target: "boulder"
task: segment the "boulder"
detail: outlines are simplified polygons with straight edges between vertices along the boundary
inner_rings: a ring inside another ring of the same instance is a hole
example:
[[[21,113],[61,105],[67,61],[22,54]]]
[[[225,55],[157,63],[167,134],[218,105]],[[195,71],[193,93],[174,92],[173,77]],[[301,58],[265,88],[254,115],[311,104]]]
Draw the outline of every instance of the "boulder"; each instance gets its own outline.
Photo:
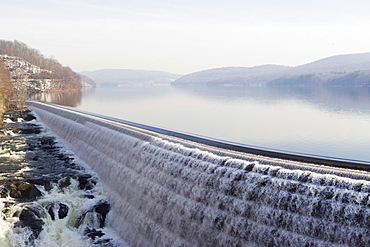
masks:
[[[46,208],[48,209],[49,216],[50,215],[52,220],[54,221],[55,219],[55,210],[57,210],[58,214],[58,218],[61,219],[65,218],[68,214],[69,210],[69,208],[66,204],[60,203],[51,203],[53,204],[49,204]]]
[[[31,201],[42,195],[42,193],[37,189],[35,185],[27,182],[19,181],[18,181],[11,183],[9,186],[10,194],[9,192],[10,197],[15,198],[19,200],[26,201]]]
[[[28,115],[24,116],[24,120],[27,121],[31,121],[37,118],[29,111],[26,112],[26,114]]]
[[[105,223],[106,217],[109,212],[111,208],[110,204],[106,201],[101,201],[96,205],[94,206],[93,210],[97,213],[101,215],[100,225],[100,229],[101,228],[105,226]]]
[[[58,184],[58,188],[61,189],[65,188],[71,185],[71,177],[67,176],[68,177],[65,177],[59,180]]]
[[[102,200],[98,202],[98,203],[88,210],[87,210],[81,214],[81,215],[78,219],[75,226],[76,228],[80,227],[82,223],[87,219],[85,218],[91,217],[91,215],[95,215],[95,216],[98,221],[98,225],[92,227],[94,227],[103,228],[105,225],[106,218],[111,208],[111,206],[109,202],[105,200]]]
[[[31,207],[27,207],[22,210],[22,211],[19,217],[19,221],[15,224],[15,227],[27,227],[32,231],[32,235],[31,235],[29,240],[31,241],[34,239],[36,239],[42,230],[44,223],[45,222],[41,219],[41,215],[40,212],[36,209]]]
[[[46,191],[50,191],[52,188],[51,182],[53,178],[30,178],[32,179],[27,179],[27,183],[28,181],[29,183],[38,185],[43,186]]]
[[[96,184],[96,182],[91,175],[87,174],[80,174],[78,178],[79,184],[79,188],[85,190],[91,190]]]

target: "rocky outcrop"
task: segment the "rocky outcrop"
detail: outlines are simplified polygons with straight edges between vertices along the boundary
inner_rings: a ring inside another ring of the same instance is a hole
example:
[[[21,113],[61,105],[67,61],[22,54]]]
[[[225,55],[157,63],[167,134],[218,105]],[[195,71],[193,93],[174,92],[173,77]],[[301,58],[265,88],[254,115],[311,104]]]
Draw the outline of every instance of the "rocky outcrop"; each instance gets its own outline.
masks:
[[[53,221],[57,218],[55,217],[58,216],[57,219],[61,219],[65,218],[68,214],[69,210],[69,208],[66,204],[62,203],[61,202],[57,203],[54,202],[46,206],[47,209],[50,216]]]
[[[33,240],[37,238],[42,230],[44,223],[41,212],[35,208],[31,207],[27,207],[22,210],[22,211],[19,217],[19,220],[15,225],[16,228],[29,228],[32,232],[28,240],[30,244],[31,242],[32,244]]]
[[[118,242],[107,236],[105,231],[106,223],[106,218],[111,209],[109,203],[102,194],[101,188],[97,189],[98,179],[81,166],[77,164],[72,154],[66,153],[61,145],[56,141],[56,137],[45,133],[43,129],[37,122],[33,121],[35,118],[30,111],[9,111],[4,115],[6,126],[3,130],[3,135],[0,135],[0,175],[0,220],[9,224],[9,229],[13,229],[13,234],[19,234],[16,238],[23,241],[12,246],[36,246],[42,236],[41,232],[46,228],[49,234],[61,235],[63,234],[50,232],[49,224],[61,225],[61,220],[68,231],[73,230],[84,239],[91,239],[89,246],[100,242],[106,244],[101,246],[122,246]],[[92,221],[82,221],[78,226],[73,223],[86,216]],[[9,246],[3,243],[0,235],[0,246]],[[54,231],[64,231],[56,227]],[[50,196],[51,192],[57,197]],[[13,226],[11,222],[16,222]]]
[[[34,200],[42,195],[40,191],[40,190],[37,189],[35,185],[27,182],[19,181],[15,181],[17,182],[12,182],[9,186],[10,191],[9,193],[10,197],[15,198],[21,201],[30,201]]]
[[[88,209],[82,213],[77,221],[76,226],[77,228],[81,226],[83,222],[89,221],[88,217],[93,217],[91,216],[92,214],[94,218],[98,219],[99,224],[98,225],[99,228],[103,228],[105,225],[107,215],[112,207],[108,201],[103,200],[101,201],[100,201],[92,207]]]

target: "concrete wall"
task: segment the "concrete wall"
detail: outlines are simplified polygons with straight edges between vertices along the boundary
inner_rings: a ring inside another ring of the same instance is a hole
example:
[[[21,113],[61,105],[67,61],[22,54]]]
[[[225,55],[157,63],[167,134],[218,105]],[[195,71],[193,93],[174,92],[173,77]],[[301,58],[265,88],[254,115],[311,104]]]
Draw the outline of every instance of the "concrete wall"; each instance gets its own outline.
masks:
[[[62,138],[71,149],[100,176],[113,206],[115,217],[113,226],[122,238],[132,246],[366,246],[370,241],[370,203],[369,199],[370,185],[368,173],[363,172],[350,172],[343,170],[318,167],[311,164],[301,164],[254,157],[209,149],[200,145],[183,142],[160,136],[154,136],[131,127],[102,120],[56,107],[34,103],[32,108],[45,125]]]

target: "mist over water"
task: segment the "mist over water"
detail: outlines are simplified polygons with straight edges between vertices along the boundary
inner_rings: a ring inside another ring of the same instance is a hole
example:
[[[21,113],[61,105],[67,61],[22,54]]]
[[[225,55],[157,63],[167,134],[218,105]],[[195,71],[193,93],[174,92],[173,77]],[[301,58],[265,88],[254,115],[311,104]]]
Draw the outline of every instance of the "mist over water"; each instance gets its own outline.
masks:
[[[99,88],[84,95],[76,105],[78,109],[149,125],[240,143],[248,145],[294,152],[349,159],[370,161],[370,154],[367,150],[370,143],[370,134],[367,130],[370,123],[370,88],[342,87],[333,88],[287,87],[198,87],[176,88],[168,86],[160,87],[129,87]]]

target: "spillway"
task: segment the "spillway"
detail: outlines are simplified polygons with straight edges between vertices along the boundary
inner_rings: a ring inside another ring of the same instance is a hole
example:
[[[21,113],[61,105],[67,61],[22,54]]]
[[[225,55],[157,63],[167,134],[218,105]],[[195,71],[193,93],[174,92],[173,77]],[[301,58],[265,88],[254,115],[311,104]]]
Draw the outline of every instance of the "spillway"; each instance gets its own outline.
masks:
[[[43,123],[62,139],[67,146],[99,175],[112,205],[114,216],[113,228],[131,246],[367,246],[370,241],[370,175],[368,171],[346,169],[305,162],[291,161],[222,149],[147,130],[83,113],[67,108],[36,102],[32,102],[30,107]]]

